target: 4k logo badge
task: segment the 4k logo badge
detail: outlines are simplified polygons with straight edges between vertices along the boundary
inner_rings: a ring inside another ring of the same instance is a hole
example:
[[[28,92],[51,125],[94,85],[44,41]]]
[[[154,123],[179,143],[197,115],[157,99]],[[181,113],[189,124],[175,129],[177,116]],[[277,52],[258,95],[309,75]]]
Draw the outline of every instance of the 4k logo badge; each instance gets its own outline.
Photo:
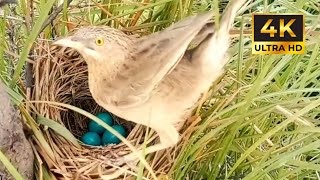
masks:
[[[304,14],[275,14],[267,13],[261,14],[253,13],[252,16],[253,21],[252,32],[253,32],[252,39],[252,53],[255,54],[303,54],[305,50],[304,19]]]

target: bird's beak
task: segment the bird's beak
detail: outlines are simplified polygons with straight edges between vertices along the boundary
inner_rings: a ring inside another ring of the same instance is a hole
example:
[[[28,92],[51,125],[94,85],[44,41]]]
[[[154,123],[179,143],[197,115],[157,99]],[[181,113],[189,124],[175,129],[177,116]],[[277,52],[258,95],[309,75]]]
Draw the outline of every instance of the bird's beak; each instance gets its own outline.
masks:
[[[72,48],[77,51],[81,54],[86,57],[91,57],[89,58],[97,59],[101,58],[98,53],[94,50],[86,47],[85,43],[82,43],[86,41],[85,40],[80,38],[80,37],[69,36],[57,40],[52,43],[52,45],[59,46],[69,47]]]
[[[83,49],[83,44],[78,41],[75,41],[73,36],[69,36],[69,37],[62,38],[55,41],[54,41],[52,45],[61,46],[73,48],[77,50],[82,49]]]

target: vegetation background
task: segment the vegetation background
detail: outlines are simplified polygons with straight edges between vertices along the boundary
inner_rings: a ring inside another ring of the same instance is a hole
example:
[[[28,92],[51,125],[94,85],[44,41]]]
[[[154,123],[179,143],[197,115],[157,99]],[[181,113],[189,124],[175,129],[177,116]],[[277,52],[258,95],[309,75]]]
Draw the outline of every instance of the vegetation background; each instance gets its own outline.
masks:
[[[194,133],[184,141],[183,148],[170,172],[172,179],[320,179],[320,130],[319,126],[320,118],[320,64],[319,47],[320,39],[319,24],[320,0],[250,0],[250,5],[240,10],[240,16],[236,18],[232,45],[229,52],[230,58],[227,70],[219,86],[212,86],[218,93],[209,93],[209,98],[198,111],[202,119],[195,127]],[[30,94],[29,89],[32,85],[32,58],[36,53],[34,49],[39,39],[52,40],[59,36],[64,36],[76,26],[93,24],[110,26],[122,29],[127,32],[143,35],[158,31],[187,16],[199,13],[210,9],[223,10],[229,0],[139,0],[135,1],[107,0],[60,0],[20,0],[17,5],[6,6],[0,13],[0,76],[15,104],[20,110],[31,133],[41,141],[41,133],[37,128],[37,121],[30,116],[28,104]],[[306,53],[302,55],[252,55],[251,50],[251,15],[255,12],[290,13],[304,13],[306,30]],[[50,173],[45,166],[41,166],[45,173],[36,175],[50,180]],[[20,174],[12,167],[11,171],[18,180]],[[5,161],[5,157],[0,156],[0,160],[8,167],[12,165]]]

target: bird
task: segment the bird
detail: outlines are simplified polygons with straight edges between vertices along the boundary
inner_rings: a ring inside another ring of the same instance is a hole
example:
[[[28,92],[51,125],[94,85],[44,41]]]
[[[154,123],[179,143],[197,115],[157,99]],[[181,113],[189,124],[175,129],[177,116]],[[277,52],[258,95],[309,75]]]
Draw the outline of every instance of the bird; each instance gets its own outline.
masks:
[[[192,111],[198,104],[199,99],[208,91],[212,84],[224,71],[224,67],[228,60],[227,51],[230,45],[230,39],[229,32],[232,26],[238,10],[244,5],[247,0],[230,0],[221,17],[219,26],[215,29],[215,25],[211,20],[214,14],[212,10],[187,17],[173,24],[161,31],[140,37],[130,36],[120,30],[105,26],[98,26],[92,25],[79,28],[72,34],[54,41],[52,45],[68,47],[78,51],[87,63],[89,88],[94,100],[105,109],[113,114],[126,120],[149,127],[154,130],[160,138],[159,143],[147,147],[138,153],[148,154],[175,146],[179,141],[179,133],[177,127],[192,115]],[[136,155],[132,153],[124,157],[125,162],[132,160]]]

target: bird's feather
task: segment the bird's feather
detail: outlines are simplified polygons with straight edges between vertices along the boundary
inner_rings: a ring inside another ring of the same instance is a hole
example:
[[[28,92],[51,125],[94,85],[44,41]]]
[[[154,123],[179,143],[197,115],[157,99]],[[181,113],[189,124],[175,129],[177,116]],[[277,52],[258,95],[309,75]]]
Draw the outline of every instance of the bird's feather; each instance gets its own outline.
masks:
[[[117,85],[121,84],[122,87],[130,87],[123,90],[123,97],[118,97],[124,102],[122,103],[118,102],[118,107],[120,103],[126,107],[133,106],[141,103],[148,99],[154,89],[170,71],[174,69],[183,56],[190,43],[199,32],[207,23],[211,18],[214,12],[210,11],[205,13],[187,18],[175,24],[160,32],[152,34],[148,36],[137,39],[135,43],[136,46],[131,49],[130,57],[127,58],[128,60],[124,66],[125,70],[121,72],[121,76],[130,77],[125,80],[118,81]]]

